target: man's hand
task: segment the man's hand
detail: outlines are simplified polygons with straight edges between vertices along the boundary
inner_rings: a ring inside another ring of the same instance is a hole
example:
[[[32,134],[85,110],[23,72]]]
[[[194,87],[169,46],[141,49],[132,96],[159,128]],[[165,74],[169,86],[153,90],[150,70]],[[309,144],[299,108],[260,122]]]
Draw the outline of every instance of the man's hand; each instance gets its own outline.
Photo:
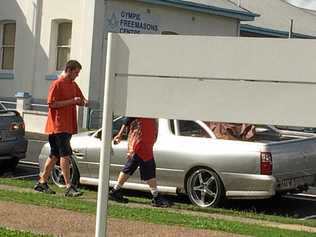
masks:
[[[113,139],[113,142],[115,145],[120,143],[125,129],[126,127],[127,126],[123,124],[120,129],[120,130],[117,134]]]
[[[113,142],[115,145],[120,143],[121,141],[121,136],[120,135],[116,135],[113,139]]]
[[[83,106],[88,107],[89,103],[89,101],[83,98],[79,97],[74,97],[74,103],[79,106]]]
[[[83,106],[88,107],[89,105],[89,101],[85,99],[83,101]]]
[[[83,102],[81,98],[79,97],[74,97],[73,101],[74,99],[74,104],[81,106],[79,105],[83,104]]]
[[[132,157],[134,156],[134,153],[129,152],[128,151],[127,156],[126,158],[129,160],[133,158]]]

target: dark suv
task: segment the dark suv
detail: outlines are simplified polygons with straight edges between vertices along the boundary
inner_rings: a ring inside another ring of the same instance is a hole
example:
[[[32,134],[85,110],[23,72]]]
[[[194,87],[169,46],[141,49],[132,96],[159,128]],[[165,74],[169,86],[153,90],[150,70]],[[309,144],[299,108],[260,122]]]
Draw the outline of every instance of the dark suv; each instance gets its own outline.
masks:
[[[25,138],[25,127],[23,119],[17,111],[5,109],[7,108],[4,105],[0,103],[0,173],[5,172],[13,172],[19,161],[19,160],[25,158],[27,147],[27,141]]]

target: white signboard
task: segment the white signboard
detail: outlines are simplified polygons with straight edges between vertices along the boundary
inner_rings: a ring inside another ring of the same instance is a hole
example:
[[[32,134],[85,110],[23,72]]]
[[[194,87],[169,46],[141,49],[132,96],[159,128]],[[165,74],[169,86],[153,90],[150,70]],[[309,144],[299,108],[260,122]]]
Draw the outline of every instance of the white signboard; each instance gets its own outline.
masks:
[[[290,125],[311,127],[316,126],[312,105],[316,98],[316,69],[315,65],[316,55],[316,40],[263,39],[253,38],[219,37],[186,36],[124,35],[115,35],[115,57],[113,62],[115,69],[114,89],[115,93],[114,112],[119,115],[124,114],[131,116],[160,117],[169,118],[211,120],[230,122],[242,122],[262,124]]]
[[[316,40],[246,38],[226,37],[180,36],[109,34],[108,39],[104,108],[103,115],[103,130],[100,169],[96,236],[104,236],[107,198],[110,153],[111,145],[112,114],[124,115],[140,117],[155,117],[174,118],[191,120],[198,119],[211,121],[240,122],[259,124],[276,124],[298,126],[316,127],[316,115],[313,105],[316,100],[316,69],[315,65],[316,55]]]

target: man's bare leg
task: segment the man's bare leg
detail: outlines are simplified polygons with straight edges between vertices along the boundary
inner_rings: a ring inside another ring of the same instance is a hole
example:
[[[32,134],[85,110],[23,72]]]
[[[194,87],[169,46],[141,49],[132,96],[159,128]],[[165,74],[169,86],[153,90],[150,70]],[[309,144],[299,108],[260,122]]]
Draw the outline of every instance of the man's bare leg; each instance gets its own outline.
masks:
[[[158,194],[157,183],[156,178],[153,178],[146,181],[146,182],[148,185],[150,189],[151,193],[154,198],[158,196],[159,192]]]
[[[117,182],[118,186],[122,187],[127,180],[128,180],[129,176],[129,175],[122,172],[120,172]]]
[[[50,157],[46,160],[43,172],[40,176],[39,182],[42,183],[46,183],[50,175],[52,170],[58,159],[57,157],[53,156]]]
[[[153,178],[146,181],[150,188],[151,193],[153,197],[152,201],[152,205],[156,207],[169,207],[170,205],[169,201],[168,201],[163,197],[159,194],[159,192],[157,188],[157,182],[156,178]]]
[[[77,188],[73,186],[70,180],[70,156],[63,156],[65,157],[61,157],[60,164],[64,179],[66,187],[65,196],[70,197],[75,197],[80,196],[83,194]]]
[[[64,179],[66,187],[69,188],[71,186],[70,177],[70,157],[68,156],[64,156],[60,158],[60,165]]]
[[[118,183],[114,186],[113,190],[110,191],[109,195],[109,199],[119,202],[123,203],[127,203],[128,201],[128,199],[123,196],[121,189],[124,184],[128,179],[129,177],[129,175],[122,172],[121,171],[118,177],[117,182]]]
[[[58,159],[54,156],[52,156],[47,159],[45,163],[44,170],[42,174],[40,174],[40,177],[38,183],[35,185],[34,190],[38,192],[41,192],[49,194],[55,194],[55,191],[50,188],[47,183],[47,182],[52,170]]]
[[[157,189],[157,183],[156,178],[151,178],[153,179],[150,179],[146,181],[150,188],[151,189]]]

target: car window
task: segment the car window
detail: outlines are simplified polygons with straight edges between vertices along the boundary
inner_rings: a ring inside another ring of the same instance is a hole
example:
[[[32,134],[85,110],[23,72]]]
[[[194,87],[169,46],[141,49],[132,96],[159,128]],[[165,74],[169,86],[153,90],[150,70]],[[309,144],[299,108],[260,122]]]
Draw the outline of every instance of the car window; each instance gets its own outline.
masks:
[[[198,137],[205,137],[210,138],[210,137],[204,129],[197,123],[193,121],[183,120],[178,120],[179,130],[180,137],[181,136],[185,136]]]
[[[114,137],[119,131],[122,125],[123,121],[123,117],[119,117],[119,118],[114,119],[112,126],[112,137]],[[96,135],[97,138],[101,139],[102,135],[102,128],[101,131],[100,129]],[[123,140],[127,140],[127,135],[126,130],[123,134],[122,139]]]

